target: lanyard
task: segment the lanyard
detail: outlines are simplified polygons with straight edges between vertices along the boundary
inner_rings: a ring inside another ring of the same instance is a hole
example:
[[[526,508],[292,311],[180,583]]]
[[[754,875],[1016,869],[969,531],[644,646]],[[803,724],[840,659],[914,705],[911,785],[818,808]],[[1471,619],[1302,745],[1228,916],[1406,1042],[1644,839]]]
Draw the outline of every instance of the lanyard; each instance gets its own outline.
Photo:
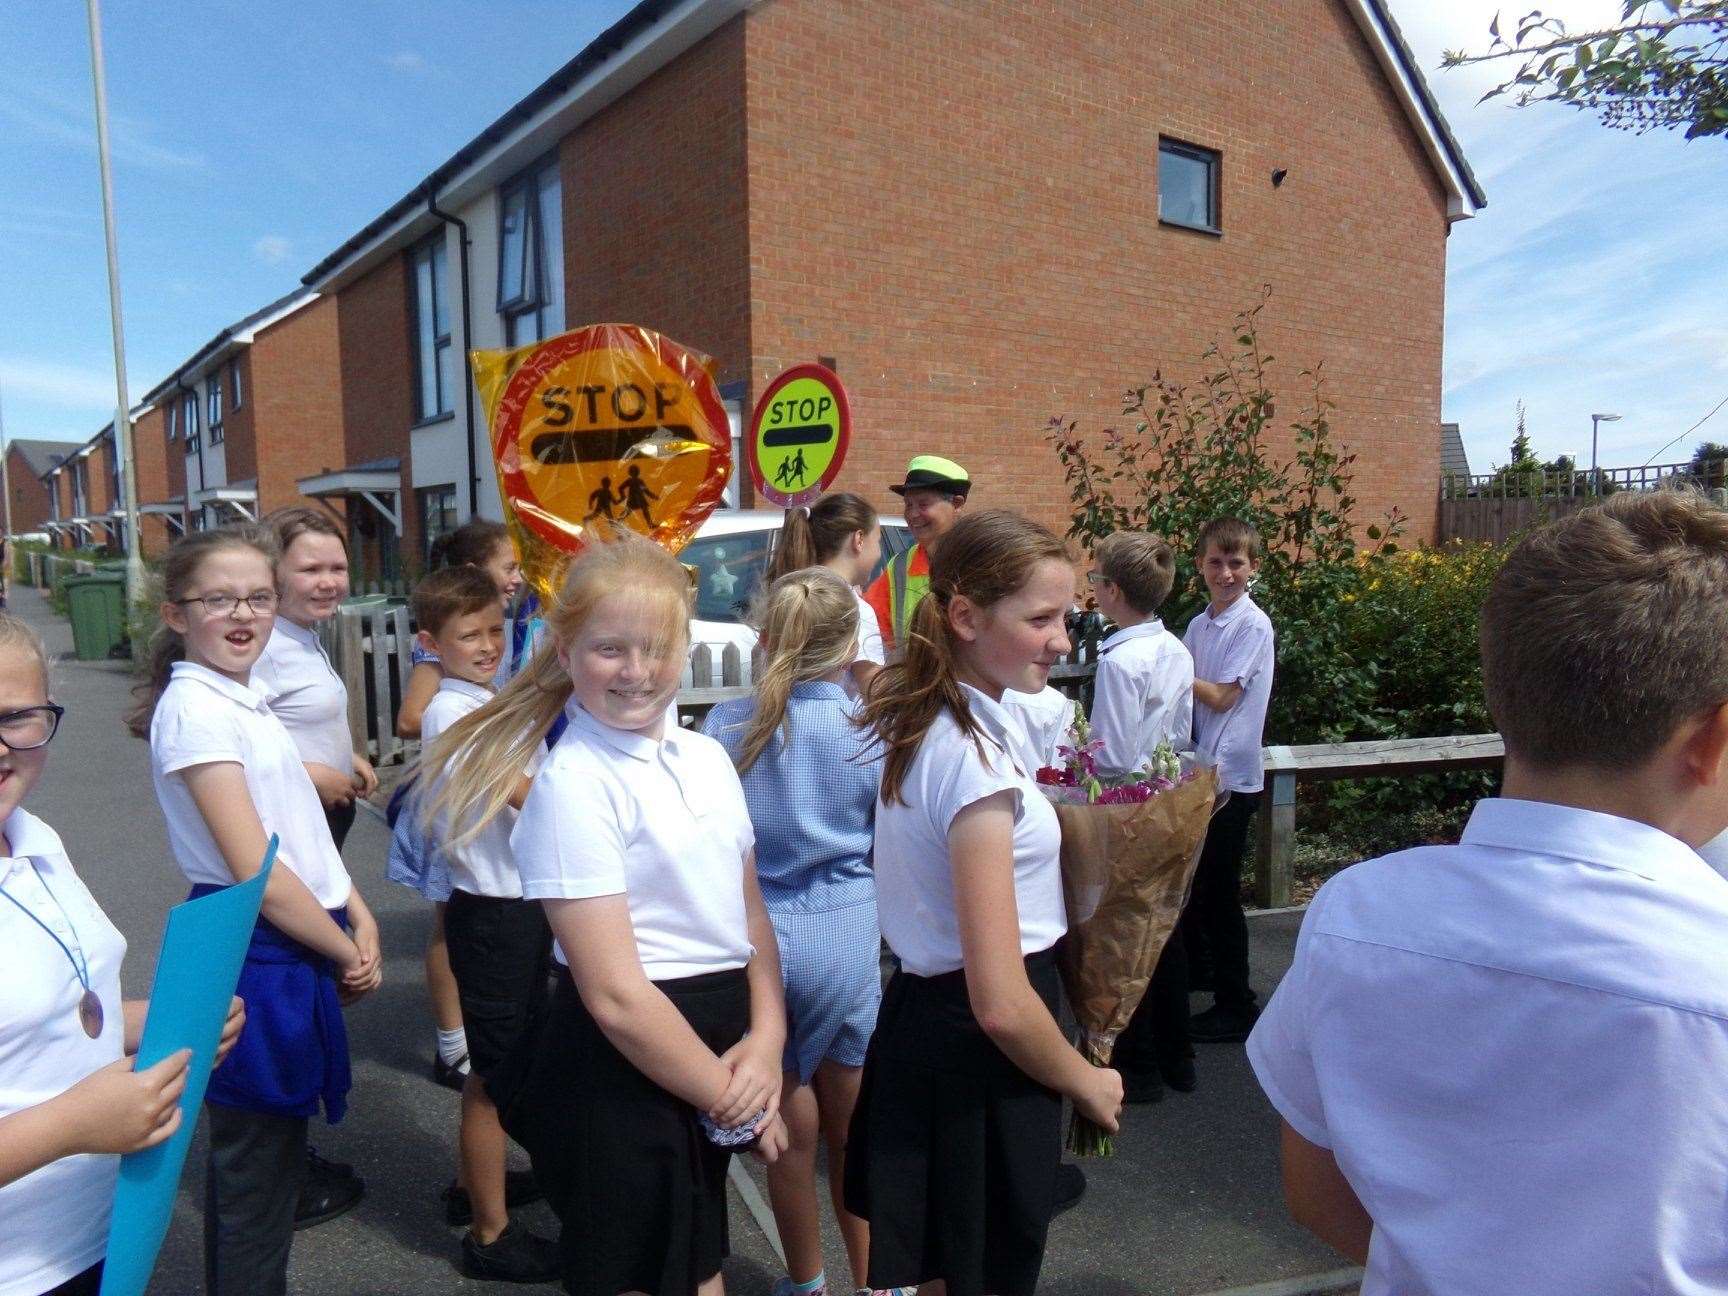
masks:
[[[8,891],[0,887],[0,892],[47,934],[60,948],[72,965],[86,994],[91,993],[91,985],[88,973],[88,965],[74,926],[67,911],[43,879],[33,859],[29,863],[38,883],[54,902],[72,935],[73,943],[71,947],[45,922]]]

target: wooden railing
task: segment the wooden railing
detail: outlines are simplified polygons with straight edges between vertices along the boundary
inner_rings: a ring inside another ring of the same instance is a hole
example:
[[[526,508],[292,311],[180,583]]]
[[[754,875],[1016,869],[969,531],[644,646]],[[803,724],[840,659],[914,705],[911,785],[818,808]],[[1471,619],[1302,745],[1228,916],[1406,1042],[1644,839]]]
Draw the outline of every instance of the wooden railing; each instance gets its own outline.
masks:
[[[1401,776],[1494,767],[1502,762],[1505,748],[1498,734],[1293,746],[1275,746],[1264,749],[1265,789],[1259,813],[1259,832],[1254,893],[1259,906],[1273,908],[1289,905],[1291,894],[1291,865],[1295,832],[1296,794],[1298,780]]]

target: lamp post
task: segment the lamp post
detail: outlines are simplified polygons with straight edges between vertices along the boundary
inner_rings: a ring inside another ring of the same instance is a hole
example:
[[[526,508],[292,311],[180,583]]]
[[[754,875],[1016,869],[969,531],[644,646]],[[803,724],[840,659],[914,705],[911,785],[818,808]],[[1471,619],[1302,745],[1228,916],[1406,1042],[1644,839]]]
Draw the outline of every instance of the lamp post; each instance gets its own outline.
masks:
[[[1591,489],[1593,494],[1600,494],[1598,462],[1598,431],[1600,422],[1611,422],[1620,420],[1622,416],[1616,413],[1592,413],[1592,425]]]

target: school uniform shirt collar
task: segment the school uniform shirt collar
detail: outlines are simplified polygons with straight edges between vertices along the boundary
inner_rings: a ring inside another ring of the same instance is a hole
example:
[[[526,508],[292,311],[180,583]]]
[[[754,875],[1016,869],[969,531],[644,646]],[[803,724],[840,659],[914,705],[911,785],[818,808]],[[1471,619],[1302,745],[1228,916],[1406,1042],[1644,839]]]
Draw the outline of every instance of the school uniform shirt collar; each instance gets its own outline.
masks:
[[[1205,624],[1219,628],[1227,626],[1247,608],[1253,605],[1251,592],[1245,592],[1223,611],[1215,616],[1211,612],[1210,601],[1202,613]]]
[[[1135,638],[1155,636],[1164,632],[1164,626],[1159,618],[1155,617],[1135,625],[1117,630],[1105,639],[1100,646],[1100,653],[1107,653],[1116,647]]]
[[[274,624],[273,633],[281,633],[291,640],[316,651],[322,651],[316,631],[299,625],[287,617],[278,615]]]
[[[249,684],[244,684],[201,665],[187,661],[179,661],[172,664],[171,679],[187,678],[198,682],[235,702],[240,705],[259,712],[268,713],[270,709],[267,701]]]
[[[960,686],[965,693],[973,720],[987,736],[1019,765],[1027,765],[1029,743],[1019,719],[1003,704],[963,681]],[[1029,776],[1033,769],[1023,768],[1019,773]]]
[[[790,693],[791,697],[803,699],[818,698],[830,698],[846,701],[849,696],[840,684],[823,681],[807,681],[793,684]]]
[[[440,682],[440,691],[446,691],[481,702],[489,701],[494,695],[492,688],[476,684],[470,681],[446,675]]]
[[[598,720],[573,698],[566,706],[565,712],[572,728],[579,729],[611,747],[619,753],[645,763],[655,760],[662,747],[667,748],[667,754],[675,759],[683,749],[682,730],[674,733],[669,727],[662,738],[658,741],[636,732],[617,729]]]
[[[18,806],[4,821],[3,832],[10,849],[10,856],[0,861],[0,884],[8,881],[16,872],[30,867],[32,860],[48,862],[64,855],[64,846],[57,832],[44,822]]]
[[[1622,870],[1651,880],[1669,880],[1698,876],[1700,872],[1715,873],[1688,845],[1651,825],[1605,813],[1550,803],[1510,798],[1488,798],[1477,803],[1460,839],[1462,845],[1508,849],[1526,854],[1554,856]]]

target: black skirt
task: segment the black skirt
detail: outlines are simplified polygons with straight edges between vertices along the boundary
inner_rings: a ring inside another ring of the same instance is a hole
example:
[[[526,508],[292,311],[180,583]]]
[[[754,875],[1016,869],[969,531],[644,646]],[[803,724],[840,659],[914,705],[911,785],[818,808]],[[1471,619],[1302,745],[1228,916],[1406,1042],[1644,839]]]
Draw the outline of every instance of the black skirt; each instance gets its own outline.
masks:
[[[870,1223],[869,1283],[872,1288],[888,1288],[944,1279],[949,1296],[1031,1296],[1037,1284],[1051,1214],[1061,1145],[1061,1096],[1025,1076],[981,1030],[970,1008],[963,970],[926,979],[900,970],[889,980],[866,1061],[844,1169],[847,1208]],[[1054,951],[1027,956],[1026,971],[1034,990],[1055,1015],[1060,990]]]
[[[585,1008],[567,972],[563,972],[543,1023],[488,1083],[507,1133],[528,1151],[539,1184],[560,1221],[565,1290],[578,1296],[612,1296],[631,1290],[655,1296],[694,1296],[698,1284],[716,1275],[728,1253],[726,1174],[730,1153],[711,1144],[701,1132],[694,1108],[646,1078],[617,1050]],[[656,983],[708,1047],[720,1055],[743,1037],[749,1026],[749,987],[744,969]]]

